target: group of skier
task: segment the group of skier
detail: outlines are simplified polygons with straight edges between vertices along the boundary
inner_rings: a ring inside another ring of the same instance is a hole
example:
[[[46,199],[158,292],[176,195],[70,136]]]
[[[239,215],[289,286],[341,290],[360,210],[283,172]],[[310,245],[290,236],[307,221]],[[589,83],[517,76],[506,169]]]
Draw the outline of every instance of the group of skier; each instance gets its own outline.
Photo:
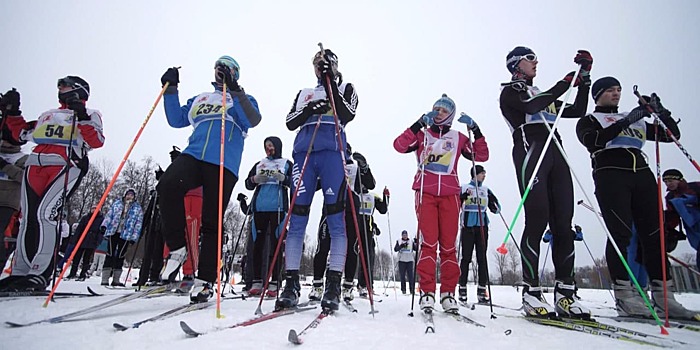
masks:
[[[651,311],[631,284],[623,263],[633,232],[638,237],[642,262],[651,280],[651,298],[658,313],[685,319],[700,318],[675,300],[673,279],[661,272],[668,261],[662,261],[656,182],[641,149],[646,141],[670,142],[681,137],[678,124],[654,93],[628,113],[618,112],[622,84],[614,77],[603,77],[591,85],[592,55],[579,49],[573,61],[580,66],[544,92],[534,85],[539,60],[533,50],[519,45],[506,55],[506,66],[513,78],[503,85],[499,105],[513,138],[512,158],[526,216],[522,239],[522,305],[527,316],[590,318],[591,312],[575,297],[573,212],[574,208],[572,170],[556,128],[559,118],[577,119],[576,136],[591,155],[596,197],[611,237],[605,251],[619,314],[650,318]],[[283,157],[280,137],[271,136],[264,139],[265,157],[255,163],[244,179],[246,189],[255,191],[246,212],[251,218],[252,283],[247,293],[277,298],[277,309],[295,308],[301,296],[300,267],[305,235],[314,193],[320,189],[324,202],[314,266],[314,280],[309,299],[319,301],[325,310],[338,310],[341,300],[352,301],[357,274],[359,295],[365,296],[372,291],[375,237],[379,232],[372,213],[387,213],[389,190],[379,195],[370,192],[377,185],[366,158],[349,147],[344,129],[355,119],[358,99],[355,89],[338,70],[338,57],[330,50],[321,50],[311,59],[318,84],[298,91],[286,120],[287,129],[297,132],[290,160]],[[262,120],[256,100],[239,85],[240,67],[234,58],[224,55],[215,61],[213,91],[201,93],[180,104],[178,68],[168,68],[161,78],[165,111],[169,125],[175,128],[193,127],[186,149],[173,153],[171,166],[157,174],[158,183],[144,214],[131,189],[115,202],[94,233],[110,240],[109,257],[102,275],[103,284],[121,285],[119,279],[128,242],[135,241],[143,228],[151,234],[146,244],[149,255],[137,284],[172,282],[189,257],[188,288],[192,302],[205,302],[213,296],[218,273],[217,248],[221,222],[218,212],[225,210],[238,179],[245,136]],[[456,102],[445,94],[393,141],[396,152],[414,154],[418,164],[412,187],[418,225],[414,240],[405,232],[395,246],[405,273],[416,249],[421,309],[429,313],[438,299],[444,311],[458,312],[459,300],[466,303],[469,266],[475,249],[478,268],[477,301],[490,301],[487,261],[489,211],[500,215],[501,203],[485,184],[486,169],[476,163],[490,160],[489,146],[477,122],[464,112],[458,116]],[[88,168],[87,152],[104,144],[100,112],[86,107],[90,91],[87,81],[73,75],[58,80],[59,108],[44,112],[37,121],[26,122],[19,109],[19,93],[11,89],[2,97],[2,151],[0,179],[17,193],[21,181],[21,199],[0,206],[0,223],[4,229],[18,208],[22,215],[11,277],[0,280],[1,289],[44,290],[51,276],[59,229],[68,199]],[[687,183],[678,170],[668,170],[662,178],[669,189],[667,231],[682,223],[695,250],[700,239],[697,183]],[[544,298],[539,275],[539,241],[549,226],[555,272],[554,307]],[[460,183],[458,165],[461,156],[471,161],[470,182]],[[573,87],[578,89],[572,105],[557,100]],[[643,120],[654,115],[670,132],[659,132],[656,125]],[[18,148],[29,140],[37,144],[27,157]],[[587,114],[589,92],[595,103],[594,112]],[[441,285],[437,292],[436,265],[439,260]],[[453,126],[454,118],[466,128],[466,135]],[[460,242],[462,258],[459,263],[456,242]],[[169,252],[163,262],[163,243]],[[409,289],[413,293],[412,277],[409,273]]]

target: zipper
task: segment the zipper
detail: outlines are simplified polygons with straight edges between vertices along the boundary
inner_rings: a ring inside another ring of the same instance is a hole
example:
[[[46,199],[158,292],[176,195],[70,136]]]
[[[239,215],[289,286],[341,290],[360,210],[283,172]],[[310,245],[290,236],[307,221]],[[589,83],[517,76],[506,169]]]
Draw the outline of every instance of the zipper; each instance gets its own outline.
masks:
[[[213,125],[213,121],[214,120],[210,121],[209,126],[207,133],[206,139],[202,152],[200,159],[204,159],[205,154],[210,136],[211,130]]]

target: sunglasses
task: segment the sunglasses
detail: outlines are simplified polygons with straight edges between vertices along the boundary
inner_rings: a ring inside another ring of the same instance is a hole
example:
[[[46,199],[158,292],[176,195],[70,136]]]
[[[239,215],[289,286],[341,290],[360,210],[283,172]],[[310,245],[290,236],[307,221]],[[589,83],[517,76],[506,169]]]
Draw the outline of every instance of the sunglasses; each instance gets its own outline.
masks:
[[[521,56],[520,57],[525,60],[529,62],[532,62],[537,60],[537,55],[533,53],[529,54],[528,54]]]

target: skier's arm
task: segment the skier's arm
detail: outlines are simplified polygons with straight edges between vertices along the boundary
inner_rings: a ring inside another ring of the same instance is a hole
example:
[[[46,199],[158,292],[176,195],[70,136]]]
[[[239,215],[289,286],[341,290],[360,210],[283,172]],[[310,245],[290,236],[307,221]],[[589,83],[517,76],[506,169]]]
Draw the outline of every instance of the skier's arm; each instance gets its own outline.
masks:
[[[580,118],[586,115],[587,110],[589,90],[591,88],[587,85],[583,85],[578,87],[577,95],[572,105],[566,105],[562,114],[562,118]],[[558,108],[561,108],[562,102],[558,101]]]
[[[468,159],[480,162],[486,162],[489,158],[489,152],[488,145],[485,140],[485,138],[477,128],[474,133],[473,150],[471,149],[468,141],[466,136],[460,134],[460,139],[464,136],[464,142],[462,143],[462,147],[461,152],[462,156]]]
[[[592,115],[588,115],[579,119],[576,126],[576,131],[579,141],[590,151],[602,148],[611,140],[619,135],[624,128],[624,123],[615,123],[606,128],[602,128],[599,122]]]
[[[416,124],[418,124],[417,121],[414,125],[407,129],[400,135],[395,139],[393,143],[394,149],[400,153],[409,153],[414,151],[418,149],[418,145],[419,143],[418,139],[424,137],[420,129],[420,124],[416,129]],[[420,131],[420,135],[418,134]]]
[[[178,91],[174,90],[175,92],[171,94],[167,93],[163,95],[164,107],[167,120],[170,126],[176,128],[182,128],[190,125],[188,114],[191,108],[193,102],[196,96],[189,99],[186,105],[180,107]]]
[[[259,162],[256,162],[249,172],[244,182],[247,190],[254,190],[257,185],[253,180],[253,178],[256,174],[257,164],[258,166]]]
[[[231,94],[234,99],[234,106],[237,100],[251,128],[256,126],[261,122],[261,117],[257,103],[257,102],[252,96],[248,95],[242,90],[236,91],[232,91]]]
[[[374,199],[375,201],[375,207],[380,214],[386,214],[388,210],[388,206],[387,202],[383,200],[384,199],[375,195]]]
[[[298,99],[300,95],[301,89],[297,94],[295,98],[291,109],[289,113],[286,118],[286,124],[287,128],[291,131],[295,130],[303,124],[309,117],[311,115],[309,111],[306,107],[306,105],[297,108]]]
[[[105,141],[103,133],[102,117],[100,112],[95,110],[89,110],[90,114],[90,120],[78,121],[77,125],[81,135],[90,148],[94,149],[102,147]]]
[[[400,247],[399,242],[397,239],[394,249],[395,253],[396,252],[400,251]]]
[[[336,83],[332,80],[331,84],[331,88],[335,105],[335,109],[338,118],[341,124],[345,125],[354,119],[358,102],[358,98],[353,85],[349,83],[345,85],[343,95],[340,95],[338,87]]]
[[[673,117],[667,116],[669,117],[662,117],[662,120],[668,129],[673,135],[676,139],[680,139],[681,135],[680,130],[678,127],[677,121],[672,118]],[[656,139],[655,127],[653,123],[646,123],[646,132],[648,141],[655,141]],[[660,126],[659,128],[658,140],[661,142],[673,142],[673,140]]]
[[[501,206],[497,198],[489,188],[488,193],[488,205],[489,209],[492,213],[497,214],[501,211]]]
[[[291,161],[287,160],[286,164],[285,177],[284,181],[282,181],[282,185],[288,188],[291,188],[292,182],[292,174],[293,164]]]
[[[524,82],[522,89],[520,89],[514,85],[510,85],[504,89],[504,92],[501,96],[501,104],[505,104],[509,107],[522,113],[531,114],[538,113],[557,100],[558,97],[565,93],[568,88],[568,83],[564,81],[560,81],[548,90],[531,97],[528,96]]]

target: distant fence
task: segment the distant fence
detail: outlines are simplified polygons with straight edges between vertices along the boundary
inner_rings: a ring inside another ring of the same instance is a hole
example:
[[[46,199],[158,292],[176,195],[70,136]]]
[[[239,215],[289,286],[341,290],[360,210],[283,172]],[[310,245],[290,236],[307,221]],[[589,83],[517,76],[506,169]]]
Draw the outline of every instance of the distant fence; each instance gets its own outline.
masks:
[[[700,278],[695,274],[691,272],[686,268],[681,266],[676,265],[672,265],[670,272],[674,282],[677,291],[680,292],[696,293],[700,293]]]

